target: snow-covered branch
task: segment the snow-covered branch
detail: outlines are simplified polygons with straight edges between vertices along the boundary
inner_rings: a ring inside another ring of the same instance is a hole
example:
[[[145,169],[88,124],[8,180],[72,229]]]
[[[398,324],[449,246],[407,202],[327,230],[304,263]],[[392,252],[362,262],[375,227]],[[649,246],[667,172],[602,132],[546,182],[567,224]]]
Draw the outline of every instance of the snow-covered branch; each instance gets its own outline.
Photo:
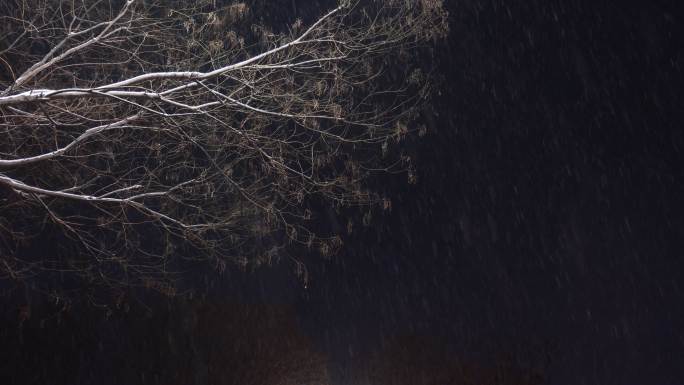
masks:
[[[313,200],[338,207],[385,202],[385,198],[364,188],[373,170],[410,169],[410,157],[393,148],[411,131],[410,122],[429,95],[429,78],[421,70],[416,54],[446,33],[446,14],[440,0],[360,0],[347,2],[310,21],[294,20],[287,26],[256,25],[248,4],[207,0],[110,0],[107,7],[97,0],[74,3],[46,0],[44,6],[29,11],[8,5],[0,7],[9,24],[0,27],[0,159],[0,212],[22,224],[2,239],[18,239],[30,229],[40,232],[38,224],[50,223],[108,267],[98,267],[99,280],[141,282],[140,272],[158,271],[160,261],[170,270],[176,247],[193,247],[193,254],[222,266],[228,261],[264,262],[287,243],[303,244],[328,255],[342,245],[339,236],[312,232]],[[67,264],[63,259],[28,268],[14,261],[13,272]],[[92,278],[93,267],[81,257],[75,269]],[[0,259],[7,243],[0,242]],[[0,230],[7,227],[0,216]]]

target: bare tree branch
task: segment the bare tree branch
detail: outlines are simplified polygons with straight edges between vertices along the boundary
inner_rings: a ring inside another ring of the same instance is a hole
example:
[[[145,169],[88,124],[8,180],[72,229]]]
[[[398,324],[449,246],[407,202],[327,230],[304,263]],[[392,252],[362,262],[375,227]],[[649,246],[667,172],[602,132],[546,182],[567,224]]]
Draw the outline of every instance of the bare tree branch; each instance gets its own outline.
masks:
[[[192,259],[209,260],[221,267],[227,262],[267,263],[288,243],[297,243],[329,253],[341,246],[340,236],[313,232],[311,202],[326,202],[336,207],[371,204],[386,201],[364,187],[373,170],[391,171],[410,167],[410,158],[398,150],[390,157],[387,145],[400,143],[430,90],[428,79],[411,58],[411,51],[446,35],[446,14],[440,0],[367,0],[342,3],[307,25],[297,19],[280,34],[250,22],[248,4],[181,0],[87,0],[74,4],[45,0],[29,12],[10,3],[0,6],[7,27],[0,26],[0,58],[4,69],[0,74],[0,181],[0,232],[19,243],[26,233],[39,232],[37,223],[60,230],[84,250],[84,255],[66,259],[58,257],[24,263],[13,257],[13,247],[0,248],[1,269],[14,280],[43,271],[75,271],[88,281],[142,285],[147,278],[162,279],[180,268],[178,248],[193,247]]]

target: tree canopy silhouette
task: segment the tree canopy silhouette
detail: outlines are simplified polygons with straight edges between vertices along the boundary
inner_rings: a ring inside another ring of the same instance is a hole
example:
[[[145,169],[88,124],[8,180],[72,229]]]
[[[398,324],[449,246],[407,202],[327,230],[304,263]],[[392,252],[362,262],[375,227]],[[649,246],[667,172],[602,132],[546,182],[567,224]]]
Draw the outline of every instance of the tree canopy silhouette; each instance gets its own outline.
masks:
[[[269,263],[287,243],[299,244],[329,255],[342,245],[337,234],[319,234],[312,224],[313,201],[336,207],[388,203],[387,198],[366,189],[365,181],[377,172],[407,170],[413,181],[411,158],[395,147],[413,128],[409,125],[430,92],[428,77],[408,60],[414,48],[428,45],[447,34],[447,15],[440,0],[345,0],[312,20],[294,19],[286,25],[262,25],[253,14],[249,3],[208,0],[85,0],[76,2],[11,0],[0,4],[0,255],[0,278],[20,281],[45,273],[65,274],[93,284],[160,287],[173,295],[173,288],[162,285],[180,271],[182,259],[207,261],[220,271],[230,264]],[[64,251],[44,250],[26,254],[19,251],[41,233],[55,234]]]

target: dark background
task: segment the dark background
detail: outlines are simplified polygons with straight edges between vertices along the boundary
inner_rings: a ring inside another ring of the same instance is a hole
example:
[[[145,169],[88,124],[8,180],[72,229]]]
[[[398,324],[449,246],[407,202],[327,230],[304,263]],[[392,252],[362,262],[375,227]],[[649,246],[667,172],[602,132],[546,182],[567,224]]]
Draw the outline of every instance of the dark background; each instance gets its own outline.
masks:
[[[391,215],[377,217],[372,226],[346,240],[347,248],[335,262],[318,265],[307,299],[298,302],[308,327],[340,363],[397,331],[436,334],[448,340],[457,351],[493,357],[502,352],[534,357],[541,349],[550,351],[547,384],[684,384],[683,206],[684,170],[680,157],[684,145],[682,111],[683,20],[674,2],[482,1],[448,1],[451,23],[450,41],[437,49],[435,59],[443,79],[440,95],[434,97],[427,135],[417,146],[419,184],[407,187],[401,179],[387,188],[394,199]]]
[[[335,384],[354,385],[363,359],[384,349],[389,338],[403,334],[431,336],[444,342],[451,354],[490,363],[505,358],[542,369],[547,384],[683,384],[684,380],[684,266],[681,255],[684,244],[684,170],[680,158],[684,144],[682,82],[684,27],[676,2],[448,0],[451,21],[450,39],[436,47],[430,58],[439,88],[422,117],[428,135],[409,144],[416,159],[418,184],[408,185],[405,174],[380,178],[374,187],[392,198],[391,212],[374,211],[370,227],[356,224],[341,253],[330,260],[309,259],[310,284],[305,288],[287,264],[253,272],[228,271],[213,292],[243,301],[294,305],[303,330],[328,357]],[[99,318],[88,339],[126,340],[145,337],[156,317],[132,318],[114,325]],[[323,5],[291,0],[263,4],[264,19],[289,19],[288,15],[316,14]],[[91,311],[54,330],[76,337],[97,311]],[[26,326],[19,349],[28,357],[44,335]],[[96,367],[107,361],[107,352],[89,351],[90,343],[80,355],[102,356],[87,362]],[[49,350],[59,355],[61,343],[76,347],[67,337]],[[344,227],[346,219],[330,215],[333,226]],[[64,365],[65,371],[78,367],[81,359]],[[41,367],[40,359],[25,363]]]

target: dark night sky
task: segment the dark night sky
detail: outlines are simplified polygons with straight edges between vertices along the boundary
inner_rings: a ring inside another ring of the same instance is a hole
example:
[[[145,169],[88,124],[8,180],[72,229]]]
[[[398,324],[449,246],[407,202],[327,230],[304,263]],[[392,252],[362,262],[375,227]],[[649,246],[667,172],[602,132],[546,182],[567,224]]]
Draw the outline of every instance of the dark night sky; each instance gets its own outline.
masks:
[[[548,384],[681,384],[684,380],[684,265],[682,261],[684,168],[679,160],[684,142],[681,98],[684,28],[673,2],[620,2],[471,0],[449,2],[452,32],[448,43],[437,49],[435,59],[443,78],[441,95],[435,97],[426,137],[417,144],[419,184],[407,187],[403,175],[385,185],[394,198],[392,214],[376,216],[372,227],[360,229],[345,241],[349,247],[334,261],[314,265],[311,287],[298,303],[306,327],[337,360],[343,373],[356,353],[375,348],[384,337],[397,332],[425,333],[445,338],[456,352],[487,356],[503,350],[517,353],[546,344],[552,347]]]
[[[311,282],[306,290],[285,264],[255,273],[228,272],[223,279],[228,295],[244,299],[295,304],[304,329],[329,356],[337,385],[350,385],[357,358],[379,349],[384,340],[402,332],[440,337],[456,354],[488,361],[503,352],[535,360],[543,346],[549,353],[547,384],[684,384],[684,167],[679,159],[684,148],[682,81],[684,22],[674,0],[633,2],[562,0],[450,0],[451,30],[449,40],[436,47],[432,58],[440,88],[423,118],[429,134],[411,144],[419,177],[417,185],[406,184],[406,174],[384,177],[374,186],[393,198],[392,212],[374,212],[372,226],[359,225],[344,240],[346,248],[331,260],[311,259],[308,265]],[[295,0],[297,13],[317,13],[318,6]]]

